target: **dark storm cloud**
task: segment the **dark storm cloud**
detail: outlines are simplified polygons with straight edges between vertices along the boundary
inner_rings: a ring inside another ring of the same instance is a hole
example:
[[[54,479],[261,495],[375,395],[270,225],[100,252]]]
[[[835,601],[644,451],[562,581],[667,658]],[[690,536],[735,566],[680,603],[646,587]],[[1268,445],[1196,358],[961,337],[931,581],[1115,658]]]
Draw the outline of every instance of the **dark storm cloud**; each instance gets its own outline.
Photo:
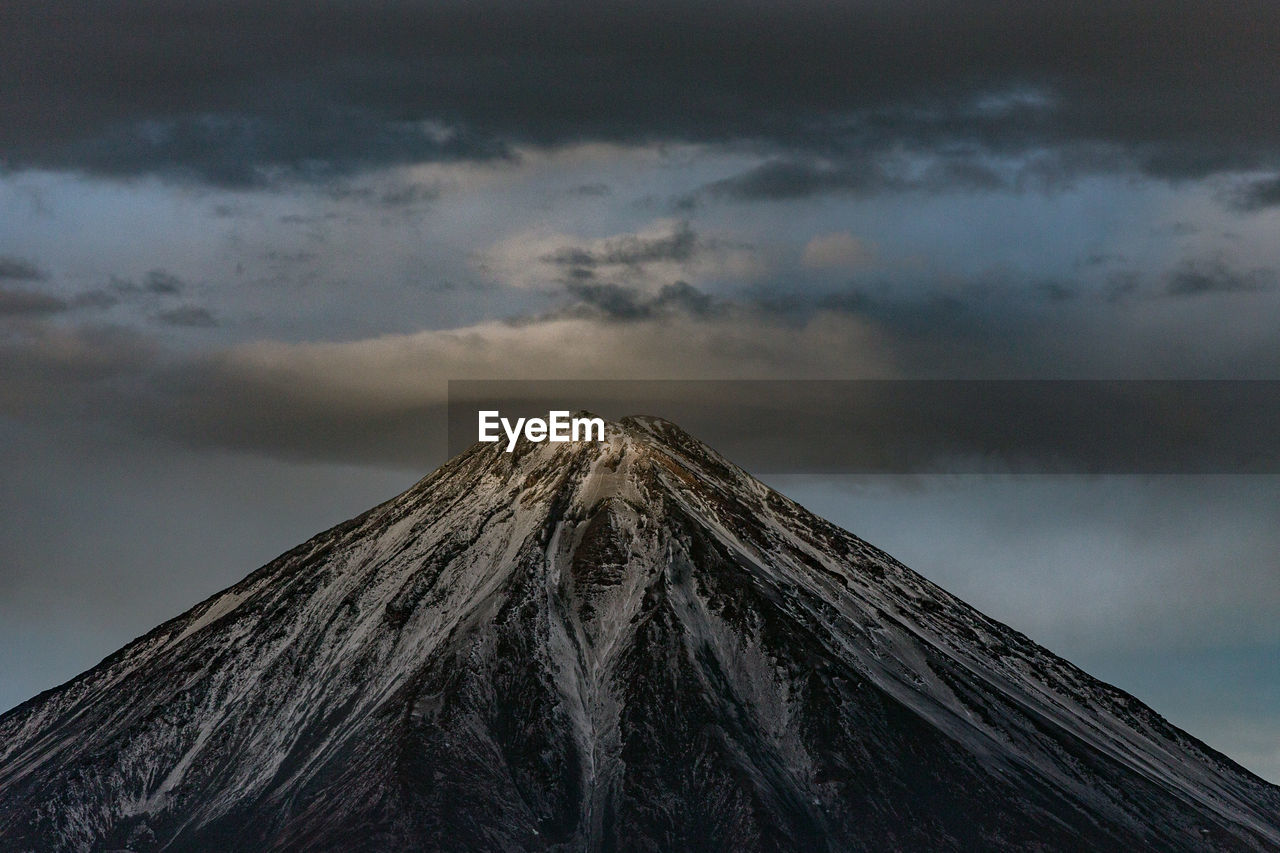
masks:
[[[22,290],[0,289],[0,317],[7,316],[42,315],[65,311],[68,307],[67,303],[62,299],[45,294]]]
[[[714,183],[701,190],[706,194],[744,201],[774,201],[800,199],[826,193],[871,194],[881,192],[967,190],[985,191],[1005,188],[1008,184],[996,171],[966,158],[945,158],[932,163],[917,175],[905,171],[905,164],[886,158],[872,158],[859,153],[843,156],[836,164],[791,160],[773,160],[738,175]]]
[[[187,285],[179,276],[162,269],[152,269],[139,280],[112,275],[105,285],[78,293],[70,300],[69,307],[94,311],[104,311],[122,303],[145,303],[162,304],[181,294]]]
[[[0,255],[0,280],[35,281],[43,281],[47,275],[33,263],[25,259],[6,255]]]
[[[864,162],[858,165],[846,164],[839,167],[822,167],[800,162],[771,161],[741,174],[715,183],[705,188],[706,193],[742,200],[787,200],[807,197],[830,191],[861,192],[879,191],[886,188],[887,178],[873,163]]]
[[[119,297],[105,289],[95,289],[78,293],[72,303],[77,307],[98,310],[107,310],[120,302]]]
[[[744,304],[769,320],[802,328],[824,313],[850,316],[872,327],[902,375],[924,377],[1082,378],[1092,376],[1141,377],[1268,378],[1280,374],[1280,355],[1270,317],[1277,307],[1276,272],[1267,268],[1237,268],[1213,255],[1190,258],[1164,273],[1150,274],[1126,267],[1095,276],[1030,279],[1017,273],[997,272],[971,277],[951,276],[943,284],[931,277],[865,277],[838,290],[780,284],[750,289]],[[1232,319],[1200,310],[1196,297],[1227,296],[1216,307]],[[1177,326],[1145,325],[1147,320],[1165,311],[1178,311]],[[1221,333],[1227,323],[1231,334]]]
[[[1078,295],[1076,290],[1069,285],[1058,282],[1044,282],[1036,286],[1036,289],[1047,299],[1054,302],[1060,302],[1073,299]]]
[[[0,9],[7,46],[0,59],[0,156],[12,168],[39,166],[121,175],[155,172],[187,174],[226,184],[260,183],[281,176],[324,179],[357,168],[412,160],[503,157],[517,144],[553,145],[592,140],[632,142],[685,141],[750,145],[789,158],[823,157],[835,167],[826,177],[847,188],[860,178],[847,170],[867,151],[950,155],[956,150],[1025,157],[1051,152],[1055,168],[1096,168],[1107,160],[1163,177],[1198,177],[1222,170],[1280,165],[1279,6],[1260,0],[1223,4],[1215,0],[963,3],[958,0],[786,4],[769,2],[529,3],[505,2],[275,2],[243,0],[214,4],[167,0],[48,3],[19,0]],[[978,173],[960,183],[988,180]]]
[[[673,307],[695,316],[704,316],[710,314],[713,309],[714,305],[711,297],[684,281],[678,281],[661,288],[654,302],[660,307]]]
[[[433,201],[439,197],[439,189],[435,187],[412,184],[402,186],[384,190],[375,196],[376,203],[381,206],[396,208],[418,205]]]
[[[708,316],[715,306],[711,297],[683,280],[662,286],[656,295],[650,295],[637,288],[608,283],[581,282],[573,281],[566,285],[567,292],[577,301],[562,312],[562,316],[593,317],[615,321],[628,321],[648,319],[664,312],[674,311],[693,316]]]
[[[704,246],[687,222],[681,222],[672,229],[671,233],[657,236],[624,235],[607,240],[600,249],[594,251],[577,246],[565,246],[539,258],[545,263],[564,268],[571,279],[591,277],[581,273],[603,266],[641,267],[648,264],[667,262],[688,262]]]
[[[1115,305],[1122,305],[1132,298],[1139,294],[1141,287],[1141,277],[1138,273],[1127,270],[1111,272],[1107,277],[1101,293],[1108,303]]]
[[[139,280],[113,275],[105,288],[95,292],[109,293],[121,297],[155,296],[162,297],[176,296],[184,289],[185,283],[180,277],[166,270],[160,269],[151,269]]]
[[[1195,296],[1214,293],[1243,293],[1264,291],[1274,287],[1276,275],[1274,270],[1260,269],[1241,271],[1232,268],[1220,259],[1188,261],[1166,276],[1165,292],[1171,296]]]
[[[440,194],[439,188],[433,185],[409,182],[390,186],[376,186],[362,185],[345,181],[334,181],[324,189],[324,195],[332,201],[343,202],[356,202],[374,207],[396,209],[417,207],[436,200]],[[333,219],[340,218],[341,214],[330,212],[326,216]]]
[[[1248,182],[1236,192],[1231,199],[1232,204],[1239,209],[1251,212],[1280,206],[1280,176]]]
[[[486,268],[510,280],[523,281],[542,288],[551,285],[564,288],[576,301],[576,307],[595,306],[614,319],[648,317],[657,309],[678,309],[693,314],[707,311],[709,303],[689,281],[713,281],[755,274],[761,262],[752,243],[697,233],[687,221],[661,221],[640,231],[593,239],[527,233],[492,246],[485,261]]]
[[[161,312],[156,316],[157,320],[165,325],[192,328],[210,328],[215,327],[219,324],[216,319],[208,309],[202,307],[190,305],[184,305],[173,309]]]
[[[608,283],[571,283],[568,287],[569,291],[579,302],[578,308],[587,307],[610,319],[621,320],[634,320],[651,316],[652,309],[635,288],[628,288]]]
[[[176,295],[183,289],[184,284],[180,278],[173,274],[164,270],[152,270],[147,273],[142,284],[143,289],[151,293],[165,295]]]

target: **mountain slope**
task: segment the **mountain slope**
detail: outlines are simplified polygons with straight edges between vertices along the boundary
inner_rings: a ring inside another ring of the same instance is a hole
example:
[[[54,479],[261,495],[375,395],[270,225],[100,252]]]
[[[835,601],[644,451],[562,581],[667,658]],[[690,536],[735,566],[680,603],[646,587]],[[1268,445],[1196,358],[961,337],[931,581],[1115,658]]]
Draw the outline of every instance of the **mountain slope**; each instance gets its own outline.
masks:
[[[473,447],[392,501],[310,540],[110,657],[89,672],[0,716],[0,848],[7,850],[866,850],[1079,849],[1280,850],[1280,792],[1163,720],[1153,711],[969,607],[884,554],[767,488],[666,421],[631,418],[611,425],[608,443]]]

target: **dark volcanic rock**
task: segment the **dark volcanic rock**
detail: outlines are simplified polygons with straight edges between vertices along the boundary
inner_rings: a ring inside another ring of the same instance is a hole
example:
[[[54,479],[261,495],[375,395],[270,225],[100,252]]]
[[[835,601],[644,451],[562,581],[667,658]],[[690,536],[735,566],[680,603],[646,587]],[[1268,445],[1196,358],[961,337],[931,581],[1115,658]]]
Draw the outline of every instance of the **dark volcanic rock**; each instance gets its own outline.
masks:
[[[972,609],[874,548],[771,491],[668,422],[630,418],[612,426],[608,443],[474,447],[397,498],[306,543],[103,661],[99,667],[0,716],[0,849],[20,851],[509,850],[672,851],[697,850],[1280,850],[1280,791],[1169,724],[1148,708]]]

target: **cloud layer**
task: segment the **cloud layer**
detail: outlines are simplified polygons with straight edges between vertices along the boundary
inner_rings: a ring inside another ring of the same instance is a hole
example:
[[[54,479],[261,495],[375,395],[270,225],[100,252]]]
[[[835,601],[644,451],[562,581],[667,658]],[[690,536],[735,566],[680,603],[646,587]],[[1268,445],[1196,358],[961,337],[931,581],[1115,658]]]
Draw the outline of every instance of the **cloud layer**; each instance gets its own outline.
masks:
[[[20,0],[0,12],[9,47],[0,63],[0,157],[12,167],[65,168],[106,174],[183,173],[222,184],[256,184],[284,174],[306,178],[397,162],[504,157],[517,145],[563,145],[587,140],[638,143],[658,140],[760,146],[785,158],[722,187],[744,197],[791,197],[824,189],[863,190],[888,185],[989,187],[1000,181],[982,158],[1018,158],[1045,172],[1074,173],[1122,167],[1168,178],[1198,177],[1223,170],[1280,167],[1280,129],[1257,115],[1274,115],[1280,105],[1280,54],[1268,34],[1280,31],[1280,8],[1261,0],[1224,4],[1209,0],[967,3],[946,0],[774,3],[683,2],[526,4],[500,0],[479,2],[305,3],[254,0],[195,5],[184,0],[49,4]],[[935,165],[912,177],[884,164],[894,152],[920,155]]]

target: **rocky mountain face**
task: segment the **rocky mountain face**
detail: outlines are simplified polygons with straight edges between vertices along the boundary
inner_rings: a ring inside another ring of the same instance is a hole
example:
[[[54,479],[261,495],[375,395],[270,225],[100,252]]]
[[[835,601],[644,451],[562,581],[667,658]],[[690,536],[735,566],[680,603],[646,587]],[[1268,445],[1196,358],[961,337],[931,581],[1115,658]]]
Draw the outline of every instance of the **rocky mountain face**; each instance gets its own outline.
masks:
[[[409,851],[1280,850],[1280,791],[1171,725],[1147,707],[971,608],[873,547],[774,492],[666,421],[633,418],[611,425],[606,443],[475,446],[391,501],[312,539],[109,657],[91,671],[0,716],[0,849],[8,851]]]

